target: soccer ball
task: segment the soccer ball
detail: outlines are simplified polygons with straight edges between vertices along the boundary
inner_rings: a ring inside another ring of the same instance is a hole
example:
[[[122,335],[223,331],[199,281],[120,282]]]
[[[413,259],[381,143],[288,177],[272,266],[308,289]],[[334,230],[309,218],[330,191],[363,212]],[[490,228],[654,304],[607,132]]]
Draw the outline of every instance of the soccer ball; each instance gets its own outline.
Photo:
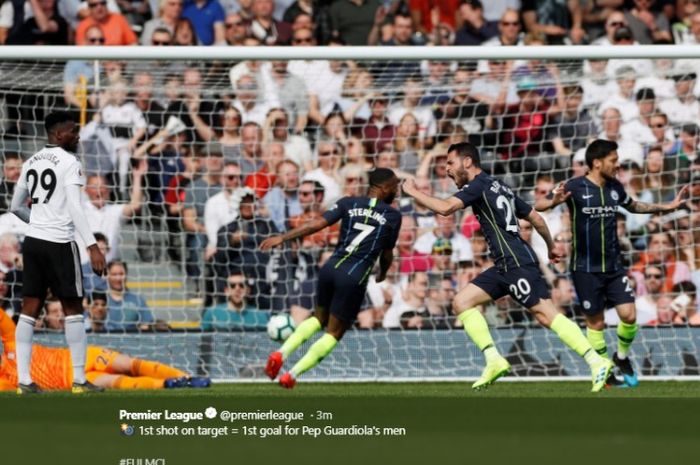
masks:
[[[285,313],[281,313],[271,317],[267,325],[267,333],[272,340],[281,342],[287,339],[293,332],[295,328],[294,323],[290,315]]]

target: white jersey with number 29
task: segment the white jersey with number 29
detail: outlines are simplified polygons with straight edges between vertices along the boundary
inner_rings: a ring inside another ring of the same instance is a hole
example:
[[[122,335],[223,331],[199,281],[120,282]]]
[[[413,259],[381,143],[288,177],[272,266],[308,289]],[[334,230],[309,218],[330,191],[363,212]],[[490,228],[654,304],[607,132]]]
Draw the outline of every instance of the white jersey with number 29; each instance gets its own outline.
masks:
[[[48,145],[23,163],[21,174],[16,187],[27,189],[31,202],[31,210],[29,226],[27,236],[52,242],[61,243],[74,241],[74,225],[67,206],[66,186],[72,185],[85,186],[85,179],[82,173],[81,164],[77,157],[58,146]]]

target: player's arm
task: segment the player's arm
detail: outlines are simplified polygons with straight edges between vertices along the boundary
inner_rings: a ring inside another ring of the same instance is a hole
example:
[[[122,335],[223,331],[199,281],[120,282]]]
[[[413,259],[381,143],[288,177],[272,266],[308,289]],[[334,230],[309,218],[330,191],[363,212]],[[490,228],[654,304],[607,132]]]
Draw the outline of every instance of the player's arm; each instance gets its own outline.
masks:
[[[564,202],[571,196],[571,192],[566,191],[564,183],[559,183],[551,193],[545,197],[538,199],[535,203],[534,207],[538,212],[547,210],[555,207],[560,204]]]
[[[673,211],[681,207],[686,201],[685,197],[689,189],[689,185],[685,185],[678,193],[674,200],[668,203],[649,203],[632,200],[628,204],[623,203],[622,206],[632,213],[656,213]]]
[[[329,225],[328,219],[321,217],[304,224],[285,233],[286,234],[272,236],[264,240],[259,247],[261,251],[266,251],[278,246],[287,241],[306,236],[317,232]]]
[[[75,229],[82,238],[86,245],[93,270],[98,276],[102,276],[105,269],[105,258],[97,245],[95,237],[90,228],[84,211],[81,204],[81,186],[78,184],[69,184],[65,186],[67,208],[74,225]]]
[[[553,263],[557,263],[560,259],[559,255],[555,253],[555,245],[549,229],[546,223],[540,214],[533,208],[525,218],[541,236],[544,240],[547,246],[549,258]]]
[[[404,182],[402,188],[404,193],[414,198],[419,203],[434,212],[444,216],[450,215],[458,210],[465,208],[465,205],[462,200],[454,196],[444,199],[433,197],[423,193],[417,189],[414,179],[410,178]]]
[[[24,222],[29,224],[30,218],[30,209],[26,206],[26,201],[28,197],[28,191],[26,187],[18,183],[15,187],[14,193],[11,202],[10,211],[14,214]]]
[[[393,248],[383,250],[380,256],[379,261],[380,270],[375,279],[377,283],[384,281],[387,273],[393,261]]]

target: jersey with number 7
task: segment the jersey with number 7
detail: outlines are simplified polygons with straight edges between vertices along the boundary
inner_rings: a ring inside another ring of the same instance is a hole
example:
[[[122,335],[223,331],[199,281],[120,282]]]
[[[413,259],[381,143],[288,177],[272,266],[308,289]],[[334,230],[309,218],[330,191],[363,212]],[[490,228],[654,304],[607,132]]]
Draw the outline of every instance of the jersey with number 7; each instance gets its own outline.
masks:
[[[66,186],[71,185],[83,186],[85,182],[81,169],[81,164],[76,156],[57,146],[47,145],[23,163],[20,177],[17,182],[17,188],[26,189],[29,193],[30,200],[32,205],[27,236],[56,243],[66,243],[74,240],[74,225],[67,205]]]
[[[344,271],[353,281],[361,284],[365,283],[380,253],[387,249],[393,249],[396,243],[401,225],[401,213],[382,201],[375,198],[363,197],[345,197],[338,200],[334,206],[323,214],[329,225],[341,220],[341,231],[337,246],[329,261],[336,269]]]
[[[539,264],[535,253],[531,246],[520,237],[518,219],[527,217],[532,210],[531,206],[515,195],[509,187],[485,173],[483,171],[453,196],[461,200],[465,208],[471,206],[479,222],[489,248],[490,252],[499,271],[504,272],[530,264]]]

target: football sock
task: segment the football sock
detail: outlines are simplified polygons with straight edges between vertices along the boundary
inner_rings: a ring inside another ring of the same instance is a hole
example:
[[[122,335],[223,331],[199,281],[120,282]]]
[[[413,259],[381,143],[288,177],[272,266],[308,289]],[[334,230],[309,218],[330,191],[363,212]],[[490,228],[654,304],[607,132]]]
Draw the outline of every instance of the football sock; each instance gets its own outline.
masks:
[[[70,351],[73,370],[73,383],[83,384],[86,380],[85,375],[85,369],[87,345],[87,338],[85,330],[84,318],[82,314],[78,314],[65,317],[65,337]]]
[[[122,389],[160,389],[164,387],[164,379],[156,378],[145,376],[138,377],[122,376],[118,376],[111,384],[111,388]]]
[[[587,328],[587,338],[594,350],[600,355],[605,358],[608,358],[607,346],[606,344],[604,332],[603,330],[596,330],[591,328]]]
[[[36,320],[28,315],[20,314],[16,328],[15,335],[17,363],[18,383],[28,385],[33,382],[30,374],[32,347],[32,341]]]
[[[487,363],[501,356],[496,347],[489,331],[488,324],[478,308],[474,307],[465,311],[458,315],[459,320],[463,323],[464,329],[470,338],[484,354]]]
[[[636,323],[630,324],[621,321],[617,327],[618,348],[617,353],[619,359],[623,359],[627,358],[630,347],[638,331],[638,326]]]
[[[284,360],[295,351],[300,346],[313,335],[321,329],[321,323],[314,315],[301,323],[283,344],[279,350],[281,353]]]
[[[179,378],[188,376],[188,374],[171,366],[152,361],[133,358],[131,363],[131,367],[130,371],[132,376],[145,376],[158,379],[175,378]]]
[[[557,314],[551,324],[551,330],[555,332],[565,345],[572,349],[579,355],[586,358],[586,361],[590,364],[598,361],[601,357],[592,348],[590,343],[583,334],[579,326],[562,314]]]
[[[332,335],[325,333],[321,338],[312,345],[304,356],[294,365],[290,371],[293,377],[295,378],[312,368],[322,361],[334,348],[338,342]]]

